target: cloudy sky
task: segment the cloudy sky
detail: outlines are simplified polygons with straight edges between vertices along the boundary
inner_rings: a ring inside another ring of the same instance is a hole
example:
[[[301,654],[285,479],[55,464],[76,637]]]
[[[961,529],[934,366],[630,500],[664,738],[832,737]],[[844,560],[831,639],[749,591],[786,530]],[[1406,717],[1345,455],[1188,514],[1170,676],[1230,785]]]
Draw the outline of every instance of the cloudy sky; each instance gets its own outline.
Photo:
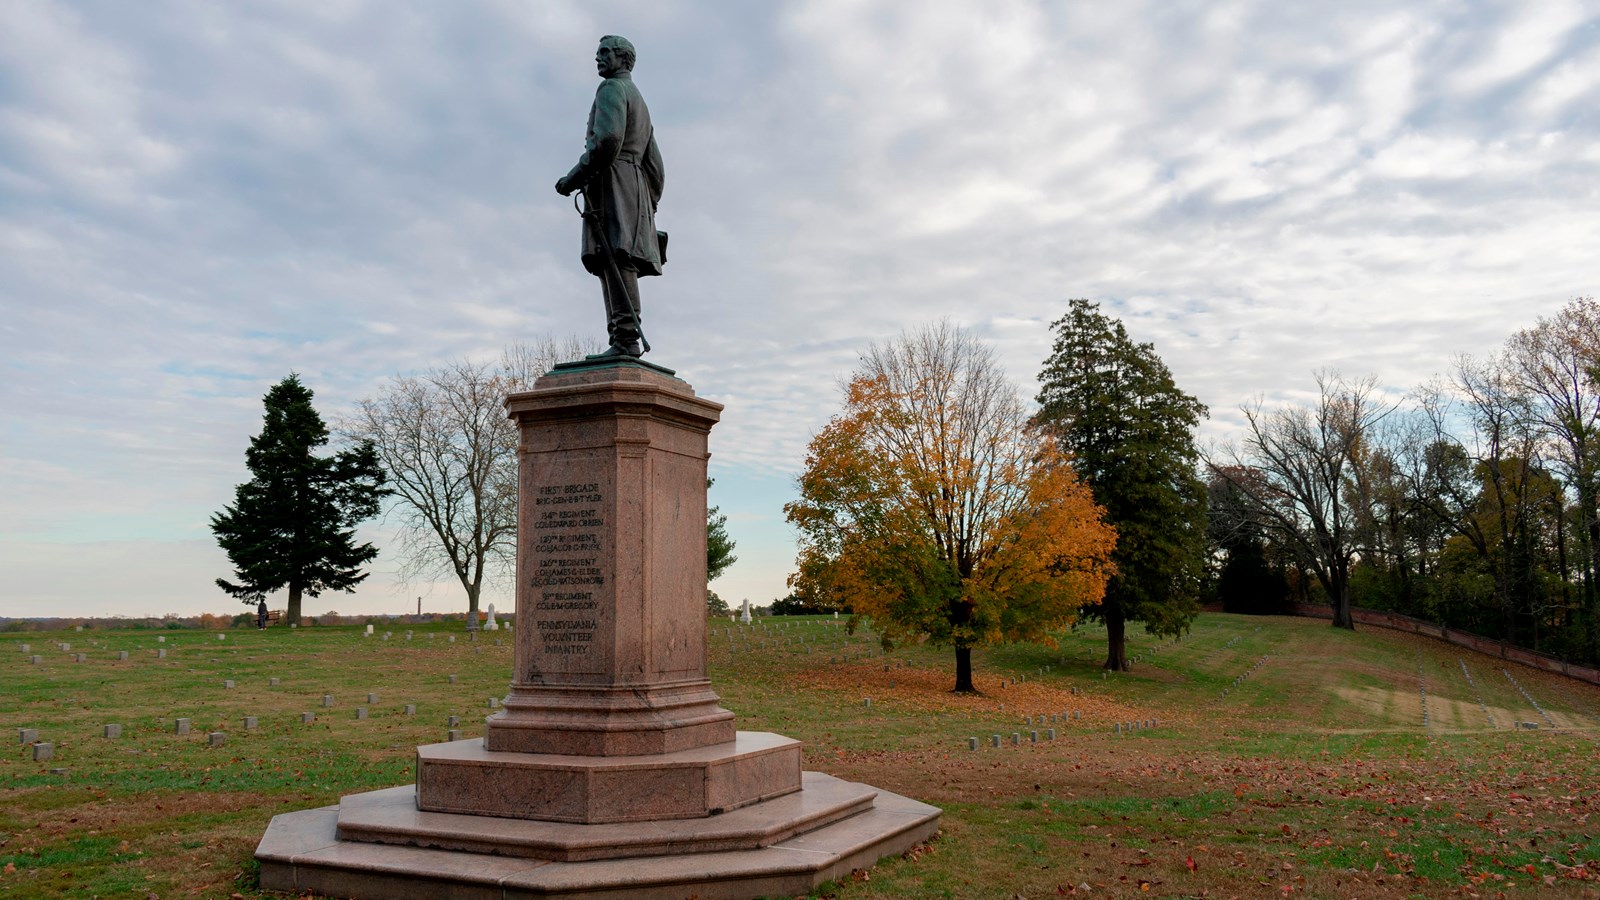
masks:
[[[659,223],[674,235],[667,275],[643,285],[653,356],[727,409],[712,437],[713,500],[729,514],[740,562],[713,587],[732,602],[780,597],[794,552],[781,512],[810,435],[838,406],[837,386],[869,343],[945,316],[991,342],[1027,397],[1069,297],[1095,298],[1163,356],[1182,386],[1212,408],[1206,439],[1227,439],[1243,402],[1304,400],[1317,368],[1372,375],[1398,393],[1597,288],[1600,268],[1600,7],[1582,2],[940,2],[565,2],[538,0],[237,2],[0,0],[0,615],[152,614],[239,610],[212,582],[230,570],[206,523],[231,497],[269,385],[298,371],[331,421],[391,378],[460,358],[493,359],[514,340],[601,332],[597,284],[577,266],[578,218],[551,187],[580,152],[599,35],[630,36],[669,175]],[[307,612],[466,608],[458,587],[398,583],[391,553],[359,593],[308,599]]]

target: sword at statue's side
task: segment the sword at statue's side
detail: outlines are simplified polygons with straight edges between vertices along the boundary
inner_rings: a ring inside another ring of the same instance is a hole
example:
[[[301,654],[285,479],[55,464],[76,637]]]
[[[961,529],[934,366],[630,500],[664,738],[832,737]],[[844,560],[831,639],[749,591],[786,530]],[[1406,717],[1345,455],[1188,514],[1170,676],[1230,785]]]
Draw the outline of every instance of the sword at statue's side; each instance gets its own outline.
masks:
[[[603,250],[607,269],[628,310],[634,328],[638,334],[642,348],[646,352],[651,352],[651,346],[644,333],[639,314],[624,288],[624,283],[615,259],[615,252],[600,220],[600,212],[579,205],[579,199],[583,194],[582,190],[574,192],[573,200],[574,206],[595,238],[597,246]]]

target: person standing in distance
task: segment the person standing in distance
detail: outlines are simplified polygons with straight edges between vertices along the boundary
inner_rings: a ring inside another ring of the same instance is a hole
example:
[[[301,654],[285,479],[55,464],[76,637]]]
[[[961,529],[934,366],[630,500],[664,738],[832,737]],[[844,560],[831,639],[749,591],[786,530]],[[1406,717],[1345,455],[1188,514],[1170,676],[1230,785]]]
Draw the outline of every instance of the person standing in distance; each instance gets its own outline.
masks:
[[[631,75],[637,57],[633,46],[626,38],[610,35],[601,38],[595,59],[601,79],[589,116],[585,149],[576,165],[555,184],[562,197],[581,189],[593,220],[584,224],[581,259],[586,270],[601,279],[610,348],[593,358],[639,357],[643,354],[638,280],[640,276],[660,275],[664,259],[663,236],[656,231],[654,215],[664,186],[664,166],[653,132],[649,110]]]

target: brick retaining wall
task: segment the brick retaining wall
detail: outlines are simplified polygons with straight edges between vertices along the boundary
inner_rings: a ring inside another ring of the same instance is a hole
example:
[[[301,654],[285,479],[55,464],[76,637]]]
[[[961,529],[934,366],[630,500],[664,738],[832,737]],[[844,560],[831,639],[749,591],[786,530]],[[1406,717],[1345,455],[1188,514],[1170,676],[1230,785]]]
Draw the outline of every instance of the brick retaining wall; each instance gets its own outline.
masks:
[[[1358,608],[1352,608],[1352,618],[1357,624],[1389,628],[1433,638],[1546,671],[1564,675],[1600,686],[1600,669],[1577,664],[1570,664],[1556,658],[1515,646],[1504,645],[1499,641],[1396,613]],[[1332,620],[1332,608],[1321,604],[1288,604],[1289,614]]]

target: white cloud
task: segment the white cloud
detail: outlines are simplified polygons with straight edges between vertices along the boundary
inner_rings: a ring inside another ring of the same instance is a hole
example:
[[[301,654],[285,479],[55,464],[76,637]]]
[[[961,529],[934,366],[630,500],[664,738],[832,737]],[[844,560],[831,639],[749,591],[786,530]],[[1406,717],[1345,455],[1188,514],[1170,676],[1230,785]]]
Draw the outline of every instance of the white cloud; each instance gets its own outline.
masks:
[[[1542,0],[1542,2],[1526,4],[1510,3],[1502,5],[1512,20],[1487,31],[1483,50],[1471,64],[1455,74],[1455,85],[1460,91],[1473,92],[1497,86],[1528,72],[1552,59],[1572,31],[1585,22],[1584,4],[1575,0]]]
[[[788,537],[776,511],[810,435],[837,407],[836,385],[868,343],[945,315],[990,339],[1027,395],[1068,297],[1100,299],[1214,411],[1208,435],[1226,436],[1246,399],[1297,397],[1324,366],[1408,386],[1594,287],[1600,215],[1590,201],[1600,168],[1594,106],[1597,44],[1579,6],[1354,2],[1332,10],[1262,2],[972,5],[846,2],[728,5],[709,18],[697,4],[491,3],[462,7],[355,2],[251,6],[176,1],[123,7],[28,3],[9,11],[0,46],[0,216],[0,493],[8,498],[7,545],[69,549],[9,552],[6,571],[43,585],[35,563],[88,543],[205,541],[205,519],[230,497],[268,385],[297,369],[330,419],[389,377],[468,355],[484,359],[519,337],[599,331],[599,289],[576,265],[578,218],[550,186],[575,160],[593,84],[592,41],[605,32],[632,37],[669,172],[660,223],[674,234],[668,274],[643,285],[654,356],[728,409],[711,437],[719,488],[746,485],[724,502],[742,558],[726,582],[759,602],[781,594]],[[215,554],[100,549],[78,556],[91,571],[127,565],[141,582],[189,585],[172,602],[218,610]],[[384,569],[350,604],[393,604],[392,569]],[[83,582],[85,604],[112,594]]]

